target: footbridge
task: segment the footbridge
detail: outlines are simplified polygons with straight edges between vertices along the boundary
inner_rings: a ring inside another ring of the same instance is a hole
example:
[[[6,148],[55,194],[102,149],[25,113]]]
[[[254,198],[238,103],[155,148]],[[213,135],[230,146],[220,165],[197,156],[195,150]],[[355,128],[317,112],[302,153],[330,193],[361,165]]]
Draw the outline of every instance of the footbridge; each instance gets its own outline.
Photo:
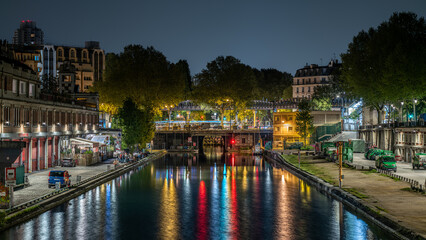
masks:
[[[260,129],[257,128],[253,129],[240,129],[236,130],[224,129],[188,130],[156,130],[153,142],[153,149],[161,149],[182,151],[198,150],[199,154],[203,152],[203,146],[204,138],[208,137],[217,138],[222,138],[220,144],[224,149],[224,151],[233,150],[250,150],[260,141],[264,143],[273,139],[273,134],[272,129]]]

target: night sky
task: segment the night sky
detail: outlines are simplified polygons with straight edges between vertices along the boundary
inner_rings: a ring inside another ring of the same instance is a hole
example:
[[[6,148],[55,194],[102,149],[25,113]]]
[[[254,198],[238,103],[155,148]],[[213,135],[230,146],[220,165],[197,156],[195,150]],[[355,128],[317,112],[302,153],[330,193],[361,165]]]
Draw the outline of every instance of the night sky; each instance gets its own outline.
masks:
[[[307,63],[324,64],[346,51],[348,44],[360,30],[375,27],[388,19],[394,11],[411,11],[420,16],[426,17],[426,0],[326,0],[322,1],[314,0],[274,1],[200,0],[104,1],[12,0],[1,2],[0,29],[0,39],[6,39],[11,42],[14,31],[18,28],[20,20],[34,20],[45,33],[45,43],[61,45],[84,46],[84,41],[89,40],[100,41],[101,47],[107,52],[120,52],[125,45],[132,44],[151,45],[164,54],[170,61],[175,62],[181,59],[186,59],[190,66],[192,75],[198,73],[210,61],[220,55],[231,55],[239,59],[244,63],[257,68],[273,68],[293,74]]]

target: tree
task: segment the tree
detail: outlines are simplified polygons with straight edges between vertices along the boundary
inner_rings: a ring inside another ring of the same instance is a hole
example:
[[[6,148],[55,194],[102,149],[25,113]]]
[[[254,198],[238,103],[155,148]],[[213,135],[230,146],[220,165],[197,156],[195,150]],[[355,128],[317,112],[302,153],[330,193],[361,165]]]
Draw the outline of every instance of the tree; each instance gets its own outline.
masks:
[[[123,142],[128,148],[133,153],[137,146],[143,145],[148,142],[150,142],[153,136],[155,129],[153,118],[154,115],[146,109],[141,109],[129,98],[123,102],[123,107],[118,110],[117,119],[118,117],[118,126],[122,129],[123,133]]]
[[[107,54],[106,65],[103,81],[95,82],[93,90],[99,93],[101,103],[111,104],[120,107],[126,99],[130,98],[138,107],[151,109],[156,108],[161,108],[166,105],[177,104],[184,99],[185,82],[188,77],[188,71],[185,67],[185,61],[181,61],[177,64],[170,63],[163,54],[152,47],[145,48],[139,45],[130,45],[125,47],[123,52],[119,54]]]
[[[426,29],[424,17],[419,18],[413,13],[394,13],[387,22],[384,22],[375,29],[371,28],[367,31],[362,31],[357,34],[349,45],[346,53],[341,55],[343,63],[342,76],[345,86],[345,90],[363,99],[366,104],[373,107],[377,110],[379,118],[379,122],[382,122],[381,117],[381,112],[386,104],[395,103],[405,99],[410,100],[415,98],[420,99],[426,96],[426,82],[424,78],[426,74],[426,39],[425,35]]]
[[[193,89],[192,77],[191,76],[189,66],[186,60],[179,60],[176,64],[176,66],[180,71],[183,75],[184,79],[184,86],[185,84],[184,91],[184,99],[187,100],[188,100],[191,95],[191,93]]]
[[[313,121],[313,116],[311,116],[310,112],[311,106],[310,108],[310,103],[306,100],[302,100],[299,104],[298,106],[299,110],[296,114],[296,122],[297,132],[304,140],[305,147],[308,143],[307,142],[307,138],[312,134],[314,130]]]
[[[331,109],[331,103],[332,99],[336,96],[331,85],[321,85],[317,87],[315,87],[313,96],[312,97],[312,102],[315,109],[321,111],[327,111]]]
[[[261,97],[269,100],[270,101],[277,101],[283,98],[284,92],[287,88],[291,87],[293,79],[292,75],[286,72],[281,72],[276,69],[263,69],[259,70],[255,69],[254,70],[257,80],[259,91]]]
[[[230,109],[236,111],[237,107],[242,108],[257,97],[256,80],[255,75],[250,67],[241,63],[239,60],[231,56],[224,57],[220,56],[208,63],[205,69],[200,73],[195,76],[195,84],[192,96],[197,103],[206,103],[214,109],[218,110],[221,116],[221,124],[223,128],[223,117],[225,110]]]
[[[282,98],[285,99],[292,99],[293,97],[293,90],[292,86],[290,86],[286,87],[283,91]]]
[[[42,90],[40,90],[44,93],[54,95],[59,95],[59,88],[57,79],[55,78],[51,75],[44,74],[42,77]]]

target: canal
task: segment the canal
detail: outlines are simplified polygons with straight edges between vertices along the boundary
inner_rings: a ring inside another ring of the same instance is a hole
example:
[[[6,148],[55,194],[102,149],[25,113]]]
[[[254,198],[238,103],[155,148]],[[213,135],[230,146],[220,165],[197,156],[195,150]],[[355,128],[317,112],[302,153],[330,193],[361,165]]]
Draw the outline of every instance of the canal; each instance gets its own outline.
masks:
[[[200,156],[193,154],[169,154],[145,167],[128,173],[96,188],[27,222],[0,233],[0,239],[392,239],[392,237],[372,224],[368,223],[349,211],[341,203],[326,196],[288,172],[274,168],[261,158],[249,155],[222,154],[219,149],[205,149],[205,154]]]

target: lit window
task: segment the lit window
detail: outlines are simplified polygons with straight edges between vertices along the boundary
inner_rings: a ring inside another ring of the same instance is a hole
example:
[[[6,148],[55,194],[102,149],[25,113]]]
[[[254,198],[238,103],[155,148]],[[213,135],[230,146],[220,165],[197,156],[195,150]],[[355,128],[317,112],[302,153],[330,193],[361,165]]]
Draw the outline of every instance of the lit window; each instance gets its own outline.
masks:
[[[35,85],[34,84],[30,84],[29,87],[29,96],[33,97],[34,95],[35,89]]]
[[[17,93],[18,86],[17,85],[18,83],[16,79],[13,79],[12,90],[13,93]]]

